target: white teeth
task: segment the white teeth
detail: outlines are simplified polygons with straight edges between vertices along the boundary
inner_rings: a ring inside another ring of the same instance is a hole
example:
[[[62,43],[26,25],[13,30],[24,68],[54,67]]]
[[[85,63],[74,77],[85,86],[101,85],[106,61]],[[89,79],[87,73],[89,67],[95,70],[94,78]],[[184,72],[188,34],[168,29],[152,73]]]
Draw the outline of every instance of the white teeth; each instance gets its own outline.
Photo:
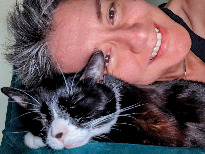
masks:
[[[109,63],[110,57],[110,52],[108,52],[105,57],[105,65],[106,67]]]
[[[156,46],[153,51],[154,52],[158,52],[160,47],[158,46]]]
[[[158,55],[156,54],[158,53],[154,52],[152,53],[152,57],[154,57]]]
[[[159,32],[157,32],[157,39],[160,40],[161,40],[161,33]]]
[[[157,42],[156,47],[160,47],[161,43],[161,39],[157,40]]]
[[[155,29],[155,30],[158,34],[159,30],[156,28]]]
[[[150,58],[150,60],[153,60],[157,55],[161,45],[161,40],[162,36],[160,32],[159,33],[159,29],[155,28],[155,29],[157,36],[157,42],[155,48],[153,50],[152,54]]]

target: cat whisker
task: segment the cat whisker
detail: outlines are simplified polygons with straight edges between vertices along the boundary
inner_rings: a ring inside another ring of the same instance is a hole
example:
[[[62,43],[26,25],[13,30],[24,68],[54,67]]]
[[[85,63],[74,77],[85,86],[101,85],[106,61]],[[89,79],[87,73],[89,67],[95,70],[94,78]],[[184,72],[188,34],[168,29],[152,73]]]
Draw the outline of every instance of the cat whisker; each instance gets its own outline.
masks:
[[[108,140],[110,142],[114,142],[109,138],[104,135],[106,134],[103,134],[99,136],[95,136],[96,139],[102,140],[102,138]],[[94,139],[94,141],[95,141],[95,140]]]
[[[28,110],[34,112],[32,113],[37,113],[41,114],[41,112],[37,109],[30,109]]]
[[[38,108],[38,106],[31,103],[25,102],[23,103],[34,105],[32,106],[37,106]],[[7,101],[10,103],[16,103],[16,101]]]
[[[32,111],[36,111],[40,112],[39,109],[33,108],[28,110]]]
[[[127,123],[116,123],[115,126],[120,125],[124,125],[128,126],[137,127],[135,125]]]
[[[132,116],[124,116],[127,118],[138,119],[136,117]]]
[[[45,126],[39,131],[43,131],[49,127]]]
[[[114,124],[114,126],[110,128],[113,130],[116,130],[122,132],[122,130],[115,128],[114,129],[115,126]]]
[[[11,120],[10,123],[11,123],[21,117],[32,113],[34,112],[28,112],[26,113],[21,115]]]
[[[16,103],[16,101],[7,101],[10,103]]]
[[[135,115],[139,115],[141,113],[131,113],[129,114],[121,114],[118,116],[130,116]]]
[[[75,89],[78,85],[80,81],[80,79],[75,85],[76,86],[74,87]]]
[[[95,136],[92,140],[96,142],[100,142],[99,141],[95,141],[95,139],[100,139],[101,141],[101,137],[99,136]]]
[[[20,89],[14,88],[12,89],[15,89],[21,92],[30,97],[36,102],[40,105],[41,103],[31,95],[24,91]]]
[[[77,75],[79,72],[78,70],[77,74],[76,72],[72,80],[71,85],[71,95],[73,92],[73,85]],[[79,84],[79,81],[78,82]]]
[[[77,80],[79,81],[76,83],[74,88],[76,88],[81,80]],[[77,74],[82,70],[80,69],[75,75],[74,77],[76,78]]]
[[[137,118],[129,115],[120,115],[117,117],[122,117],[135,119]]]
[[[146,104],[135,104],[121,109],[118,111],[121,113],[135,108],[140,107]]]
[[[83,124],[87,127],[93,128],[97,126],[99,124],[109,120],[115,117],[115,115],[120,115],[118,114],[129,110],[130,110],[134,108],[140,107],[141,106],[145,104],[135,104],[130,106],[129,106],[119,110],[120,111],[117,111],[106,116],[101,117],[97,119],[91,121],[85,124]]]
[[[56,62],[61,73],[65,83],[66,87],[66,88],[68,95],[70,94],[70,90],[67,82],[64,74],[58,62],[57,63],[57,59]]]
[[[113,142],[110,138],[106,137],[106,134],[99,135],[101,136],[99,137],[104,138],[110,141],[111,142]]]
[[[84,120],[82,120],[82,117],[79,118],[77,119],[77,118],[75,120],[77,121],[78,124],[80,122],[83,123]],[[82,121],[81,120],[82,120]]]
[[[43,118],[39,116],[39,117],[34,118],[33,120],[38,120],[39,121]]]
[[[102,123],[111,119],[116,115],[116,112],[113,113],[106,116],[101,117],[97,119],[91,121],[85,124],[85,127],[95,128],[98,124]]]
[[[107,103],[111,102],[115,97],[114,95]]]
[[[37,105],[32,103],[27,102],[25,102],[23,103],[29,104],[36,107],[39,107],[41,105]]]
[[[27,133],[29,131],[19,131],[17,132],[8,132],[11,133],[16,134],[23,133]]]
[[[117,117],[122,117],[135,119],[137,118],[134,116],[141,114],[139,113],[132,113],[128,114],[121,114]]]

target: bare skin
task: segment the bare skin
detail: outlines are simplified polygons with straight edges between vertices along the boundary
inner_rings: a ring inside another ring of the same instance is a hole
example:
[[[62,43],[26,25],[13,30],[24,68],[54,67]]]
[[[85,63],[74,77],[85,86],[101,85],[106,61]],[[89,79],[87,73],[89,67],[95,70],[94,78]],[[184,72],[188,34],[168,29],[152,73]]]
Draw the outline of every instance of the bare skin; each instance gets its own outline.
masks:
[[[205,82],[205,64],[190,51],[191,41],[189,34],[183,27],[172,20],[158,8],[148,3],[144,0],[130,0],[129,3],[125,0],[106,0],[102,1],[94,0],[85,1],[81,0],[75,1],[68,1],[60,5],[54,15],[54,32],[48,38],[50,42],[51,52],[54,64],[57,61],[64,73],[78,72],[84,66],[92,53],[96,50],[102,50],[105,54],[110,53],[110,57],[107,69],[108,73],[131,83],[142,84],[146,85],[156,81],[170,80],[184,78],[184,59],[186,59],[187,73],[187,79],[195,80]],[[193,31],[199,35],[205,38],[204,29],[204,19],[201,15],[205,13],[202,8],[205,4],[205,1],[185,0],[172,0],[165,6],[183,18]],[[156,57],[152,61],[150,58],[156,45],[158,40],[155,28],[158,28],[162,36],[160,48]]]
[[[195,33],[203,38],[205,38],[205,1],[187,0],[179,0],[181,1],[175,0],[170,0],[168,4],[164,7],[166,7],[179,16],[184,20],[191,30],[195,32]],[[189,80],[193,80],[205,82],[205,80],[204,76],[205,72],[204,67],[205,69],[205,64],[195,55],[190,51],[188,55],[186,57],[187,77]]]
[[[172,0],[165,6],[168,8],[183,19],[189,27],[190,28],[198,35],[204,38],[205,38],[205,5],[205,1],[187,0],[182,0],[178,1],[176,0]]]

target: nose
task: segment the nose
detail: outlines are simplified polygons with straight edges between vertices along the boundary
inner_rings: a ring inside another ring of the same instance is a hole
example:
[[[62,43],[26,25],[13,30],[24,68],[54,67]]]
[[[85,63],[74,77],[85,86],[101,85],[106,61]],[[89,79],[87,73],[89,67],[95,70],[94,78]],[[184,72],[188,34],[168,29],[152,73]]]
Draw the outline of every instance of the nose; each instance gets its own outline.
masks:
[[[63,134],[63,132],[61,132],[57,134],[56,133],[55,138],[60,139],[62,138]]]
[[[139,24],[135,24],[121,28],[120,28],[113,33],[116,33],[112,36],[116,37],[113,39],[118,42],[122,45],[127,45],[125,46],[129,47],[132,52],[137,53],[141,52],[143,48],[147,43],[148,39],[148,31],[145,25],[137,23]]]
[[[68,133],[68,129],[66,120],[58,118],[56,119],[52,122],[51,129],[51,135],[52,137],[57,139],[61,142],[64,142],[64,139],[67,133]]]
[[[54,133],[52,133],[52,137],[57,139],[62,142],[64,142],[64,138],[67,133],[67,131],[65,131],[61,130],[61,131]]]

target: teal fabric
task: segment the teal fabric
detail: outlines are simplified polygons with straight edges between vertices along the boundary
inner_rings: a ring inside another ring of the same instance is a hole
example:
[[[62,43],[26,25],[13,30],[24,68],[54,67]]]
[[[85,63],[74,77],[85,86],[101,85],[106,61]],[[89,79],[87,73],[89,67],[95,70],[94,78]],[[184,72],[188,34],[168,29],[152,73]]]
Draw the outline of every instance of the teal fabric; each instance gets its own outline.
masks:
[[[189,148],[183,148],[163,147],[159,146],[141,145],[128,144],[118,143],[110,143],[96,142],[92,142],[84,146],[72,149],[66,149],[57,151],[46,148],[42,148],[34,150],[26,147],[23,140],[25,133],[23,129],[23,126],[17,117],[20,115],[18,115],[17,104],[15,103],[9,103],[8,105],[6,123],[5,128],[6,128],[3,132],[4,137],[3,138],[0,149],[0,154],[14,154],[17,152],[20,154],[53,154],[51,153],[60,154],[114,154],[145,154],[143,153],[152,154],[178,154],[176,153],[183,154],[205,154],[205,149]],[[19,83],[15,81],[17,80],[15,74],[13,77],[11,86],[14,87],[19,87]]]
[[[182,148],[162,147],[158,146],[138,145],[131,144],[115,143],[103,143],[105,142],[99,143],[95,142],[87,144],[87,145],[69,150],[67,149],[57,151],[46,148],[42,148],[34,150],[22,146],[22,143],[16,142],[14,147],[7,146],[7,147],[3,149],[2,153],[8,154],[12,154],[16,152],[20,153],[21,154],[173,154],[201,154],[205,154],[205,150],[201,149],[194,149]]]

